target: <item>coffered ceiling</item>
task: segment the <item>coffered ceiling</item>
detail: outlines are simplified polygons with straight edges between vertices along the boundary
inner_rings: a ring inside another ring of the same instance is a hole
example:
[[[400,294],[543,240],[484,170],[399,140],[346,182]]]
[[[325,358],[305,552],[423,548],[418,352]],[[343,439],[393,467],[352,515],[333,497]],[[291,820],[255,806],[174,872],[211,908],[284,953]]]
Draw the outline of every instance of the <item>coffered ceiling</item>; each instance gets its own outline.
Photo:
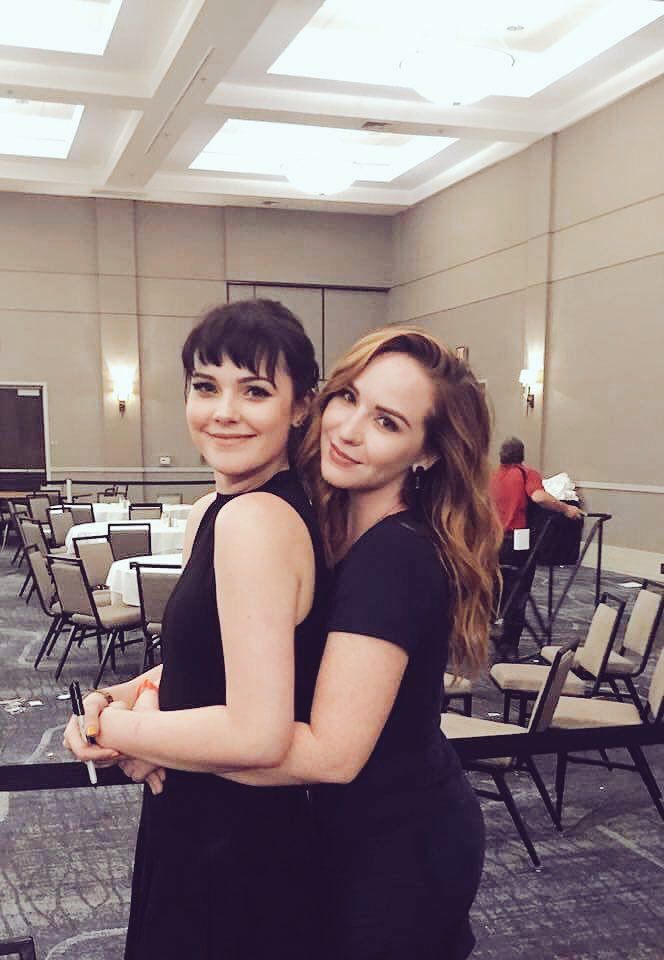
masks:
[[[0,190],[212,204],[257,205],[392,214],[572,123],[664,73],[664,3],[660,0],[57,0],[55,0],[0,0]],[[324,183],[337,192],[320,195]]]

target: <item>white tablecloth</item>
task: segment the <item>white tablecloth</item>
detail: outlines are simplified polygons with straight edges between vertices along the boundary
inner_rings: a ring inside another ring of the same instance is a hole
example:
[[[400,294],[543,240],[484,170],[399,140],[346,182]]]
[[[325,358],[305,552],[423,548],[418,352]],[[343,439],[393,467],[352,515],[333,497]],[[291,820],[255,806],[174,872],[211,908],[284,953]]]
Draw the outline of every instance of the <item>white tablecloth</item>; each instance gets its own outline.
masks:
[[[149,523],[151,528],[151,545],[153,554],[162,554],[171,553],[182,549],[186,524],[184,520],[173,520],[173,526],[169,527],[168,522],[163,520],[137,521],[129,521],[133,523]],[[65,543],[68,554],[75,555],[73,541],[76,537],[91,536],[107,536],[107,522],[96,522],[74,525],[67,533]]]
[[[139,606],[138,586],[135,570],[130,569],[130,565],[135,562],[142,563],[164,564],[165,565],[176,564],[182,566],[182,553],[177,553],[154,556],[127,558],[116,561],[112,564],[105,582],[112,592],[121,596],[124,603],[134,606]]]
[[[95,521],[104,522],[123,522],[129,519],[129,512],[128,507],[118,503],[92,503]],[[163,518],[170,518],[181,520],[186,520],[192,508],[192,504],[164,504],[162,512]]]

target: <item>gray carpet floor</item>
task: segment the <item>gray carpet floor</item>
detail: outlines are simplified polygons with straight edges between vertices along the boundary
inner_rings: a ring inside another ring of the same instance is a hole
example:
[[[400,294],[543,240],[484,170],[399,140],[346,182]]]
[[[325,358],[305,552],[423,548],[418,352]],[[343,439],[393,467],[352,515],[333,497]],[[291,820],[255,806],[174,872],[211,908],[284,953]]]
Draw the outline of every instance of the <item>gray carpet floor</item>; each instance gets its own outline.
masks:
[[[509,782],[542,860],[542,869],[534,870],[503,804],[483,800],[488,839],[485,873],[472,915],[478,942],[473,960],[664,960],[664,828],[638,775],[576,765],[568,771],[563,835],[556,834],[528,775],[515,773]],[[36,942],[38,960],[119,960],[122,955],[129,900],[133,851],[141,788],[131,786],[0,795],[1,860],[0,865],[0,940],[31,934]],[[0,557],[0,645],[2,660],[0,699],[0,763],[43,762],[66,759],[60,742],[68,713],[68,702],[60,699],[72,677],[89,687],[96,672],[96,653],[93,644],[74,649],[59,682],[54,682],[55,658],[45,661],[36,672],[32,664],[47,624],[35,598],[28,606],[16,596],[23,577],[11,567],[7,550]],[[587,628],[593,610],[593,577],[584,569],[573,588],[556,625],[554,639],[561,640]],[[486,678],[480,680],[472,711],[481,718],[494,716],[501,711],[501,696]],[[126,679],[140,670],[140,646],[118,656],[117,679]],[[619,585],[630,578],[606,573],[601,586],[628,599],[636,589]],[[659,784],[664,784],[664,746],[645,750]],[[552,761],[544,757],[539,764],[547,784],[552,784]],[[544,573],[538,573],[534,590],[544,603],[546,588]],[[641,693],[647,689],[650,672],[638,684]],[[524,641],[521,653],[536,649],[531,641]],[[471,775],[479,785],[483,775]]]

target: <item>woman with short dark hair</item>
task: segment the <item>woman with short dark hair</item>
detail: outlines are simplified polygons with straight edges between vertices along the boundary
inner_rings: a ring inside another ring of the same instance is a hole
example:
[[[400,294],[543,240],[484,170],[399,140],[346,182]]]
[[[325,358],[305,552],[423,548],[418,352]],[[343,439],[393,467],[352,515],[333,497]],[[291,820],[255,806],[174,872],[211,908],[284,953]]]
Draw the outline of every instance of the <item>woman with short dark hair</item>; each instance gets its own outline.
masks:
[[[97,737],[97,746],[86,746],[71,721],[64,741],[81,760],[119,760],[134,779],[147,780],[136,850],[126,960],[219,960],[266,960],[277,952],[294,960],[311,958],[310,816],[305,788],[258,790],[221,778],[221,772],[246,768],[266,768],[280,762],[290,745],[294,720],[308,721],[323,638],[322,601],[326,576],[324,550],[313,511],[298,478],[289,466],[288,448],[296,445],[319,374],[312,345],[298,320],[278,302],[261,300],[231,304],[211,311],[188,337],[182,352],[186,383],[186,418],[193,442],[214,472],[216,490],[196,502],[187,523],[182,574],[171,595],[163,619],[161,638],[163,667],[85,698],[86,729]],[[158,684],[158,709],[142,710],[141,688]]]

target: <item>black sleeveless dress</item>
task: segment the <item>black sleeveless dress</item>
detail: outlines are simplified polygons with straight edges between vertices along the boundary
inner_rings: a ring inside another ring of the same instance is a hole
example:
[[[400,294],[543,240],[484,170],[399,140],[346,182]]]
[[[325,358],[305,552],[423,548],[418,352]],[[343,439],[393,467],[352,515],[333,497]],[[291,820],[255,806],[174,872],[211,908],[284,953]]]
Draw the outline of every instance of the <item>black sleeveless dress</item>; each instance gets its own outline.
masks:
[[[164,792],[156,797],[145,789],[137,843],[125,960],[260,960],[284,956],[294,960],[310,957],[315,924],[312,877],[311,815],[305,787],[262,788],[241,785],[214,775],[168,770]],[[226,703],[224,656],[216,603],[213,555],[215,516],[232,497],[219,494],[202,517],[188,562],[165,610],[162,633],[163,670],[159,693],[161,710],[184,709]],[[306,524],[313,543],[316,566],[316,591],[311,613],[295,630],[295,720],[308,721],[324,640],[325,597],[327,578],[322,543],[311,506],[295,474],[289,470],[274,475],[260,490],[282,498],[294,508]]]

